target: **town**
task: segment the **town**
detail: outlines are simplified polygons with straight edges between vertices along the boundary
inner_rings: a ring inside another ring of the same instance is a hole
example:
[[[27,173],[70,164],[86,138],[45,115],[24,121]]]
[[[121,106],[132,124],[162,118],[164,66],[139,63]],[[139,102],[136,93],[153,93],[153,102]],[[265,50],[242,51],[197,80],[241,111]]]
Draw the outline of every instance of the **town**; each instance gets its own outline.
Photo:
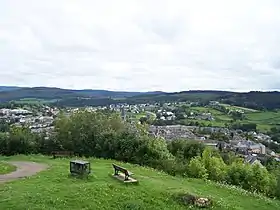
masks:
[[[105,106],[78,108],[60,108],[46,105],[36,106],[27,106],[10,109],[4,108],[0,110],[1,131],[5,131],[6,126],[26,127],[35,133],[45,132],[47,135],[53,132],[55,119],[61,114],[68,116],[80,110],[85,110],[91,112],[99,110],[109,110],[114,111],[120,114],[122,120],[132,123],[144,124],[148,125],[148,131],[149,135],[162,138],[169,142],[175,139],[195,140],[202,143],[207,146],[217,149],[234,152],[235,154],[243,157],[245,162],[252,164],[259,164],[268,158],[272,158],[280,162],[279,150],[274,151],[273,149],[264,145],[275,145],[279,147],[280,143],[272,139],[271,136],[255,129],[251,130],[235,129],[228,126],[215,126],[215,120],[221,117],[222,112],[227,114],[222,117],[228,118],[232,121],[237,117],[240,119],[245,118],[246,108],[238,108],[234,107],[230,109],[228,106],[222,106],[216,101],[211,101],[207,105],[201,106],[196,102],[174,102],[170,103],[138,104],[133,105],[123,104],[117,104]],[[248,110],[253,112],[255,110]]]

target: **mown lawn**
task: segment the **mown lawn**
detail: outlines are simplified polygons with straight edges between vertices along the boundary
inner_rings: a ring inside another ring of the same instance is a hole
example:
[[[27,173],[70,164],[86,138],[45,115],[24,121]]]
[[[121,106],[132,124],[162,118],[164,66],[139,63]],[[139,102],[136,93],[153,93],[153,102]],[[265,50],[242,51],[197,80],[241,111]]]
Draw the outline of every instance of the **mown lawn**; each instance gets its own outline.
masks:
[[[0,175],[9,173],[16,170],[16,167],[0,160]]]
[[[92,174],[88,180],[82,180],[69,177],[69,160],[65,159],[59,159],[53,160],[49,157],[39,156],[16,156],[14,157],[0,157],[0,160],[28,160],[47,163],[51,167],[46,171],[44,171],[35,176],[25,179],[3,184],[0,185],[0,209],[22,210],[23,209],[36,209],[40,210],[51,209],[67,210],[96,209],[118,209],[122,210],[127,209],[149,209],[153,210],[158,209],[164,209],[168,210],[172,209],[186,209],[186,206],[184,206],[174,199],[174,194],[181,193],[192,193],[213,199],[215,204],[213,209],[248,210],[270,210],[280,209],[280,202],[251,194],[239,189],[231,189],[209,182],[205,182],[201,180],[173,177],[151,169],[136,166],[130,164],[118,163],[135,173],[135,178],[140,181],[138,185],[133,184],[131,185],[125,184],[111,177],[113,169],[111,164],[117,162],[112,160],[90,159],[92,170]]]

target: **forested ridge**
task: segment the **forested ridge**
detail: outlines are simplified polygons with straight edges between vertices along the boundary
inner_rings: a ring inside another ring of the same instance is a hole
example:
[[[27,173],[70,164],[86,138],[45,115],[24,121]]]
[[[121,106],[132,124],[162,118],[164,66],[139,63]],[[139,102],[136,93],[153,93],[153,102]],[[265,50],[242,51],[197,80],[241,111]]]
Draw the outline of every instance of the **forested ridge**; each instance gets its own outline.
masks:
[[[52,103],[57,106],[69,106],[73,107],[90,106],[105,106],[111,104],[125,103],[132,104],[146,103],[165,102],[170,102],[189,101],[198,102],[203,104],[212,101],[217,101],[233,105],[262,110],[271,110],[280,108],[280,93],[275,91],[270,92],[250,91],[252,92],[243,93],[223,91],[200,90],[196,90],[177,92],[169,93],[157,91],[153,92],[124,92],[100,90],[70,90],[66,89],[42,87],[28,88],[21,88],[13,87],[9,88],[0,87],[0,103],[7,103],[27,98],[53,100],[48,103]]]

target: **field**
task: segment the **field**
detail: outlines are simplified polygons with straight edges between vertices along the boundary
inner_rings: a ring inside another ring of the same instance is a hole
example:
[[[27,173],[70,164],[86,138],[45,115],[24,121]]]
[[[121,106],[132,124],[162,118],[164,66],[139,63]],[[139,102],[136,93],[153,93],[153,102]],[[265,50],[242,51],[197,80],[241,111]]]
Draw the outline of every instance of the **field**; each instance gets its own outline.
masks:
[[[225,122],[229,121],[233,119],[228,115],[222,112],[212,108],[206,107],[191,107],[190,110],[198,111],[201,112],[205,112],[205,113],[209,112],[213,115],[216,120],[215,121],[227,123]]]
[[[266,131],[270,130],[270,128],[279,126],[280,124],[280,111],[274,111],[276,112],[270,111],[266,111],[262,112],[258,112],[250,113],[246,114],[246,120],[243,121],[246,122],[255,123],[257,124],[257,128],[262,131]]]
[[[251,113],[246,115],[247,119],[252,122],[266,124],[272,124],[270,125],[276,124],[280,124],[280,113],[279,111],[275,112],[271,111],[265,111],[267,112],[263,112]]]
[[[193,122],[198,122],[203,123],[206,125],[207,125],[211,124],[212,126],[219,127],[225,127],[225,123],[229,123],[232,119],[231,117],[224,113],[212,108],[208,107],[190,107],[189,111],[190,110],[195,112],[204,113],[211,113],[215,120],[210,121],[206,120],[187,119],[183,120],[186,122],[184,123]]]
[[[14,103],[27,104],[49,104],[57,101],[57,99],[48,100],[35,98],[24,98],[19,100],[13,101]]]
[[[184,205],[178,202],[174,197],[177,193],[191,193],[205,197],[211,198],[214,202],[214,209],[247,210],[273,210],[280,209],[280,201],[273,200],[249,193],[242,190],[223,186],[210,182],[206,182],[201,180],[172,177],[163,173],[150,169],[129,164],[117,163],[127,168],[135,174],[135,178],[139,181],[138,185],[133,184],[131,185],[125,184],[111,177],[113,169],[111,164],[117,162],[112,160],[88,159],[91,163],[92,167],[92,175],[86,180],[76,179],[69,176],[69,161],[65,159],[58,159],[54,160],[49,157],[39,156],[16,156],[12,157],[0,157],[0,160],[18,160],[42,162],[49,164],[49,169],[26,179],[14,181],[10,183],[0,184],[0,203],[1,209],[21,210],[26,209],[34,210],[57,209],[61,210],[66,209],[76,210],[87,209],[105,210],[108,209],[118,209],[122,210],[129,209],[147,210],[164,209],[168,210],[172,209],[188,209]]]
[[[233,106],[228,104],[220,104],[224,106],[225,106],[229,109],[239,110],[243,110],[245,113],[256,112],[259,110],[256,110],[244,107],[237,106]]]
[[[149,114],[151,118],[151,119],[155,119],[156,118],[156,114],[152,112],[148,111],[143,111],[145,112],[135,113],[128,113],[128,117],[129,115],[130,117],[138,120],[143,117],[145,117]]]
[[[222,105],[235,109],[243,110],[245,114],[245,119],[239,122],[242,123],[253,123],[257,124],[257,129],[263,132],[269,131],[272,127],[280,126],[280,110],[274,111],[261,111],[240,107],[232,106],[225,104]],[[191,107],[190,110],[197,111],[201,113],[204,112],[209,112],[211,113],[215,120],[214,121],[196,120],[192,120],[188,119],[185,121],[195,121],[202,122],[206,125],[211,124],[212,126],[223,127],[224,127],[226,123],[230,123],[230,121],[234,119],[230,116],[224,113],[209,107]]]

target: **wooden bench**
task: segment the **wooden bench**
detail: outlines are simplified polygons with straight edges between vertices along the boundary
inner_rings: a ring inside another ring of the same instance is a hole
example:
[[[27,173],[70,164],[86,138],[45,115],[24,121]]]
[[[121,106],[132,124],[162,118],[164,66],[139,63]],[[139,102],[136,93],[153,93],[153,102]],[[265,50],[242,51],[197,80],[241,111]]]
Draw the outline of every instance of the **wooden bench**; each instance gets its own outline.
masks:
[[[131,175],[133,175],[133,173],[122,167],[114,164],[112,164],[115,171],[114,175],[117,176],[119,175],[119,171],[123,173],[125,175],[124,180],[124,181],[128,181]]]
[[[71,151],[53,151],[52,154],[54,159],[57,157],[70,157],[74,155],[75,154]]]

